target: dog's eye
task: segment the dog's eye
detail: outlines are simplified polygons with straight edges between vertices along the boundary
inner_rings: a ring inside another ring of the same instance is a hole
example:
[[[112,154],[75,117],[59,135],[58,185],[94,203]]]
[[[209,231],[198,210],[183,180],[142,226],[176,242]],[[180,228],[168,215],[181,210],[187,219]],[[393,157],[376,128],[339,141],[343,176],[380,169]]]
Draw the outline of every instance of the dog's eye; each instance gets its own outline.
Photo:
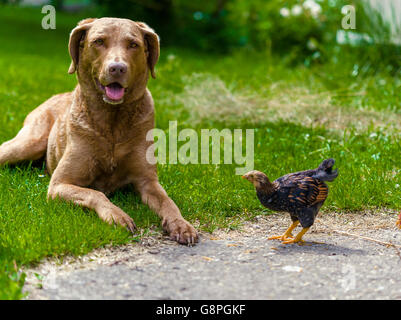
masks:
[[[138,47],[138,44],[135,42],[131,41],[129,46],[130,48],[134,48]]]
[[[97,38],[94,42],[95,44],[100,46],[104,44],[104,40],[100,38],[98,40]]]

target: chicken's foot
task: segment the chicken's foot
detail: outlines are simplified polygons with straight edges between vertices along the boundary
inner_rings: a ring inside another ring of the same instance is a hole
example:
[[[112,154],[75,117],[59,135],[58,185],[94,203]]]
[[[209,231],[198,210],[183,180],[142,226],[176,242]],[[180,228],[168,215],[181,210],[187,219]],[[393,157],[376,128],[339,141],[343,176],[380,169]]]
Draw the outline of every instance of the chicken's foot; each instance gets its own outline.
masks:
[[[274,240],[278,239],[279,240],[284,241],[290,238],[291,239],[293,239],[294,238],[292,234],[292,232],[296,227],[299,223],[299,221],[296,221],[292,223],[292,224],[286,231],[283,235],[277,236],[273,236],[268,238],[268,240]]]
[[[304,228],[296,235],[297,236],[293,239],[286,240],[281,243],[286,244],[298,243],[303,244],[304,242],[304,240],[302,240],[303,235],[310,229],[308,228]]]

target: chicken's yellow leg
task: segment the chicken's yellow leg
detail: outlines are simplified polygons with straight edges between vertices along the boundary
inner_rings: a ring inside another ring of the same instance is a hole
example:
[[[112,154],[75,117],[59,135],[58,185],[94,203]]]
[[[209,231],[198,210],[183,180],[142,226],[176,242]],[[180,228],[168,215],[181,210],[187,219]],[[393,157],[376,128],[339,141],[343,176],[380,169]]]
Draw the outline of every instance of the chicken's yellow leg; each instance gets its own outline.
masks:
[[[299,221],[296,221],[292,223],[292,224],[286,231],[283,235],[277,236],[273,236],[268,238],[268,240],[271,240],[278,239],[282,241],[284,241],[288,239],[289,238],[293,238],[292,232],[296,227],[299,223]]]
[[[302,236],[310,229],[308,228],[303,228],[296,236],[294,239],[290,239],[282,242],[284,244],[298,243],[297,242],[303,243],[304,241],[303,239],[302,241]]]

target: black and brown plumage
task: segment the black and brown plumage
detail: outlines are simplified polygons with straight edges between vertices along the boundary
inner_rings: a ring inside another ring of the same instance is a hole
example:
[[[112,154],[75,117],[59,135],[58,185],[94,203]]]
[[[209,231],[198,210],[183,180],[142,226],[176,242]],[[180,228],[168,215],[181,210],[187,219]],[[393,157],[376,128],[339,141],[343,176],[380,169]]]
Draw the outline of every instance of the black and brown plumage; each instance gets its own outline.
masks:
[[[247,173],[243,177],[251,182],[255,187],[258,199],[266,207],[274,211],[282,211],[289,212],[293,223],[283,235],[270,237],[269,239],[279,239],[285,244],[303,242],[302,237],[313,224],[318,213],[321,207],[327,198],[329,189],[325,182],[334,180],[338,175],[338,170],[333,170],[335,159],[326,159],[321,163],[317,169],[309,170],[288,174],[281,177],[272,182],[269,179],[264,173],[254,170]],[[299,223],[304,228],[294,238],[291,233]]]

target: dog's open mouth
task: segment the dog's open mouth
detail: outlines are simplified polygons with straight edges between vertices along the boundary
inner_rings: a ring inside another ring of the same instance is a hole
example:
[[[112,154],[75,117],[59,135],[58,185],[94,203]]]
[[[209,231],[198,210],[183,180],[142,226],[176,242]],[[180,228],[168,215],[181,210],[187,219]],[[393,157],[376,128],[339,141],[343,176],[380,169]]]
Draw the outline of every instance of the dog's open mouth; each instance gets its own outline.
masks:
[[[123,102],[124,95],[126,91],[126,87],[125,89],[120,83],[116,82],[111,83],[105,86],[104,86],[99,82],[98,84],[104,93],[103,98],[104,101],[111,104],[118,104]]]

